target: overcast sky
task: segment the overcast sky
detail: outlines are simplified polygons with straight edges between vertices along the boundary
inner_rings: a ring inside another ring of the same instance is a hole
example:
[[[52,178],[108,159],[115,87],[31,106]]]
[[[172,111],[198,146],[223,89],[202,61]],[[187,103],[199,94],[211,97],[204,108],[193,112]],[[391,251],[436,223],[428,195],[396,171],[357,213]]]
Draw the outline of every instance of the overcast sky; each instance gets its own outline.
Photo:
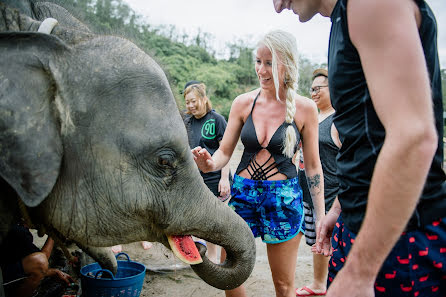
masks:
[[[330,25],[330,20],[319,15],[315,16],[312,20],[304,24],[299,22],[297,16],[290,11],[285,11],[280,14],[276,14],[271,0],[227,0],[223,1],[201,0],[124,0],[137,14],[142,15],[147,23],[155,25],[167,24],[173,24],[181,31],[193,35],[200,31],[212,34],[214,46],[218,53],[222,52],[227,42],[233,42],[241,39],[254,46],[257,39],[263,34],[273,29],[283,29],[294,34],[297,40],[299,49],[302,54],[316,63],[326,62]],[[442,68],[446,68],[446,0],[426,0],[436,15],[438,26],[438,46]]]

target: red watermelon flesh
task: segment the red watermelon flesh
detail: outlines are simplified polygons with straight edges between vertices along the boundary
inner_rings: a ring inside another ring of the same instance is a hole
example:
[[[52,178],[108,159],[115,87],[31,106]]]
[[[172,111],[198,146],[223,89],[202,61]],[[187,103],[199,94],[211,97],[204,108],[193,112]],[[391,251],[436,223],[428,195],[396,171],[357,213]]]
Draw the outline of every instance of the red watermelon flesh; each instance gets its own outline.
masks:
[[[168,237],[168,241],[173,252],[177,257],[185,263],[192,265],[202,263],[203,261],[199,253],[194,241],[193,242],[192,236],[188,235],[184,236],[178,235],[172,235]]]

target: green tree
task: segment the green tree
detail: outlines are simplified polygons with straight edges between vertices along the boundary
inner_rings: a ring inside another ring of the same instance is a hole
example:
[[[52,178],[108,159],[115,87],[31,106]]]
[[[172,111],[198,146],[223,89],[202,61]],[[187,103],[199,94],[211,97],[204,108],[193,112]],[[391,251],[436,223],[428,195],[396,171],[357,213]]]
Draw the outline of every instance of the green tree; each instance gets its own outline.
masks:
[[[213,35],[200,30],[193,36],[181,32],[173,25],[167,25],[159,26],[151,25],[121,0],[46,0],[61,4],[65,7],[76,17],[88,25],[93,32],[125,36],[154,58],[161,66],[166,73],[178,105],[180,109],[184,108],[184,100],[180,92],[187,81],[195,79],[206,83],[209,95],[216,110],[227,118],[233,99],[240,94],[258,87],[258,82],[254,67],[255,49],[249,39],[241,40],[228,44],[229,57],[220,59],[215,58],[215,51],[212,47]],[[311,78],[313,70],[322,66],[313,63],[305,57],[301,57],[299,65],[299,73],[300,77],[298,93],[304,96],[309,96],[308,90],[312,83]],[[445,77],[445,73],[443,69],[443,84]],[[446,88],[442,88],[444,93]]]

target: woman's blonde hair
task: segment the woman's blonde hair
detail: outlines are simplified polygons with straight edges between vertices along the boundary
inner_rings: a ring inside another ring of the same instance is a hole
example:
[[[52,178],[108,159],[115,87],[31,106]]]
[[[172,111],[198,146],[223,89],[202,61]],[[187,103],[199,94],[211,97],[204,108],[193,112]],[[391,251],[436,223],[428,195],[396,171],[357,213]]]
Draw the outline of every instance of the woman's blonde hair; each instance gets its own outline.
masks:
[[[192,84],[186,87],[183,92],[183,96],[185,99],[187,95],[192,92],[199,100],[199,104],[200,110],[205,104],[206,109],[206,113],[212,110],[212,104],[206,94],[206,85],[203,83],[198,83],[196,84]],[[186,114],[192,114],[188,111],[186,111]]]
[[[289,158],[293,157],[296,144],[297,144],[297,138],[295,130],[291,125],[294,120],[296,109],[294,93],[298,87],[298,80],[299,76],[298,69],[298,64],[299,56],[298,56],[296,39],[290,33],[280,30],[275,30],[266,34],[260,41],[258,45],[264,45],[269,49],[272,55],[272,69],[273,79],[276,91],[276,99],[280,101],[279,94],[279,87],[281,83],[284,84],[286,91],[286,114],[285,121],[289,124],[285,132],[285,137],[283,145],[283,154]],[[278,63],[285,65],[285,74],[283,82],[279,82],[278,71]]]

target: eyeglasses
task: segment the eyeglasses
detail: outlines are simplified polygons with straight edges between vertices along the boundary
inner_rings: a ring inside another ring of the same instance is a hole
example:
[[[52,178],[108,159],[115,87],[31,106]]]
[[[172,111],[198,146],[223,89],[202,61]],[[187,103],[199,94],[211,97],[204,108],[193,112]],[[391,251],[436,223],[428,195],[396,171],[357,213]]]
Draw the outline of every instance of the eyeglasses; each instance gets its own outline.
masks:
[[[309,91],[311,95],[314,91],[316,94],[319,93],[320,89],[324,87],[328,87],[328,85],[324,85],[326,86],[319,86],[311,87],[309,90]]]

